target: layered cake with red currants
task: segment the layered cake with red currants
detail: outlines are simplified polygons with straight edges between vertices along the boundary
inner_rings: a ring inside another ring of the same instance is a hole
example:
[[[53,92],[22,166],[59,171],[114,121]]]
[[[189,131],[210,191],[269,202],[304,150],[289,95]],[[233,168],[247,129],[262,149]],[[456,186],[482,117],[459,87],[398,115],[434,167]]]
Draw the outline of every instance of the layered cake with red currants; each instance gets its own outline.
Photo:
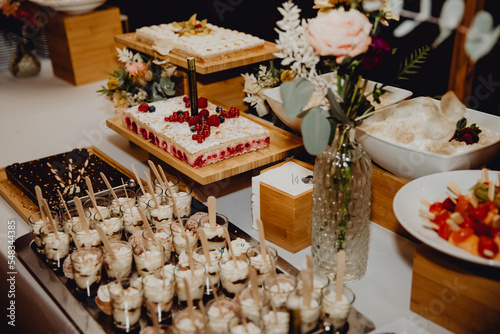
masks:
[[[270,132],[259,124],[245,117],[240,117],[239,109],[232,107],[228,110],[207,101],[203,96],[198,99],[198,115],[192,116],[190,110],[190,97],[186,95],[148,104],[144,104],[124,110],[122,118],[125,125],[133,132],[161,148],[172,155],[196,168],[220,161],[224,159],[269,146],[270,142]]]

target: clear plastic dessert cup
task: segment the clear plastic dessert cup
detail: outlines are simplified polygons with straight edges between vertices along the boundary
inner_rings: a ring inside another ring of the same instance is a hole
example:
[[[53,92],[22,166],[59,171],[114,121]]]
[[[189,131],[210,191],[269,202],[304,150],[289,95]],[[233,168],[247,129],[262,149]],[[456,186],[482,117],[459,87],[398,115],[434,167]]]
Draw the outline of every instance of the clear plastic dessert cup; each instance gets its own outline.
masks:
[[[161,227],[154,227],[152,228],[154,235],[155,240],[163,246],[164,254],[164,259],[165,263],[169,263],[171,258],[172,242],[172,234],[170,226]],[[153,240],[145,229],[143,232],[143,238],[146,240]]]
[[[180,308],[187,307],[188,295],[187,291],[189,286],[189,294],[195,306],[203,299],[206,277],[205,267],[199,263],[194,263],[194,267],[192,268],[187,263],[178,263],[175,268],[174,272],[176,284],[176,290],[178,301]],[[186,286],[184,280],[187,281],[188,286]]]
[[[260,287],[262,286],[265,279],[273,274],[273,270],[276,263],[278,254],[276,249],[270,246],[266,246],[266,255],[267,256],[263,257],[260,246],[253,246],[247,250],[247,256],[250,260],[251,266],[256,269],[257,275],[257,281]]]
[[[210,260],[210,264],[205,255],[202,247],[197,247],[193,253],[193,257],[194,261],[199,263],[205,266],[207,275],[206,274],[205,292],[206,300],[211,299],[214,292],[211,288],[215,289],[215,293],[218,293],[220,284],[220,272],[219,261],[223,254],[220,249],[210,250],[209,252]],[[179,262],[187,261],[187,254],[183,253],[179,256]],[[185,261],[184,256],[186,259]]]
[[[95,207],[90,199],[86,200],[83,205],[84,209],[90,211],[90,219],[93,220],[100,221],[104,219],[107,219],[111,217],[111,207],[110,209],[111,204],[110,200],[106,197],[95,197],[97,207]]]
[[[95,223],[90,223],[89,226],[88,233],[82,224],[78,223],[73,226],[73,230],[72,237],[73,235],[74,242],[77,248],[85,248],[87,249],[91,248],[100,249],[102,244],[100,236],[96,228],[95,227]]]
[[[355,295],[352,290],[345,286],[343,288],[342,298],[338,302],[336,299],[336,287],[333,281],[329,285],[322,289],[322,295],[321,318],[323,328],[328,329],[332,332],[342,332],[346,325],[349,314],[355,299]]]
[[[148,273],[142,276],[142,280],[144,292],[144,297],[146,302],[151,305],[154,313],[151,315],[149,305],[147,309],[148,316],[152,321],[155,316],[159,323],[171,323],[172,311],[175,293],[174,265],[168,265],[159,269],[153,273]]]
[[[96,291],[101,280],[101,272],[103,257],[102,251],[99,249],[92,248],[90,249],[82,249],[72,252],[70,256],[73,273],[73,278],[78,289],[86,291],[87,296],[91,296]]]
[[[238,293],[245,288],[248,282],[249,276],[249,270],[250,262],[246,255],[237,257],[235,257],[236,261],[235,262],[230,254],[229,256],[224,256],[219,260],[220,272],[220,277],[221,281],[222,289],[225,295],[232,298]]]
[[[173,193],[173,197],[175,200],[180,217],[189,217],[191,213],[192,193],[191,188],[185,185],[179,185],[179,192]],[[173,203],[172,194],[166,193],[167,203],[171,204]]]
[[[31,230],[34,240],[35,244],[36,244],[38,253],[42,254],[44,253],[44,249],[42,240],[40,234],[40,230],[43,225],[45,225],[45,223],[43,219],[40,211],[38,211],[34,213],[29,217],[29,221]],[[51,214],[55,223],[59,222],[59,216],[55,211],[51,211]]]
[[[205,216],[201,217],[200,222],[200,229],[203,229],[207,238],[209,249],[224,249],[227,245],[225,237],[225,233],[224,231],[228,224],[228,218],[224,215],[220,214],[216,214],[216,225],[212,228],[210,224],[209,216]]]
[[[193,309],[189,310],[187,309],[183,309],[175,314],[173,318],[173,326],[178,334],[192,334],[205,333],[207,332],[205,319],[205,315],[201,311],[197,309]]]
[[[179,223],[179,219],[177,219],[171,224],[171,228],[173,240],[173,245],[177,256],[183,252],[187,251],[188,246],[192,251],[197,247],[198,241],[198,236],[197,231],[199,224],[197,220],[186,218],[181,218]],[[187,239],[185,238],[184,235],[186,235]]]
[[[153,197],[149,191],[149,187],[148,189],[146,184],[144,187],[145,187],[146,193],[143,193],[142,189],[138,189],[136,193],[137,204],[144,210],[145,210],[145,212],[148,207],[148,203],[151,199],[154,204],[154,202]],[[159,204],[163,203],[164,193],[163,189],[159,186],[153,186],[156,200]]]
[[[157,207],[153,199],[148,201],[148,206],[147,210],[151,224],[157,226],[166,223],[171,223],[174,217],[174,210],[172,204],[167,204],[169,203],[164,202]]]
[[[266,334],[288,334],[289,332],[290,315],[288,311],[280,310],[275,310],[270,307],[264,307],[261,312],[261,318],[264,329]]]
[[[136,192],[131,189],[119,188],[114,191],[118,199],[115,199],[113,195],[109,193],[108,199],[109,199],[111,203],[110,207],[112,216],[119,216],[120,214],[120,206],[124,204],[124,203],[128,203],[130,206],[134,206],[136,203]]]
[[[144,229],[144,223],[141,215],[138,209],[138,205],[134,205],[130,202],[126,202],[121,205],[120,209],[122,216],[123,224],[123,228],[125,233],[125,237],[128,239],[133,234]]]
[[[179,178],[173,175],[167,174],[165,175],[168,181],[168,186],[169,186],[171,191],[175,193],[178,192],[179,192]],[[162,188],[164,191],[165,196],[169,191],[168,187],[166,186],[164,187],[166,188]],[[155,179],[154,182],[155,185],[160,186],[160,184],[158,181],[158,179]]]
[[[236,299],[241,307],[241,314],[247,319],[256,323],[260,323],[262,315],[262,311],[270,308],[270,297],[269,293],[262,288],[257,288],[257,299],[254,295],[254,292],[251,286],[247,286],[239,293]]]
[[[143,288],[140,279],[123,278],[125,279],[115,280],[108,284],[114,325],[118,330],[126,332],[131,332],[135,330],[139,327],[139,322],[141,315],[141,309],[143,302]]]
[[[313,276],[313,293],[318,296],[321,296],[322,290],[322,289],[330,284],[330,280],[326,277],[324,278],[315,274]],[[297,280],[297,290],[302,290],[303,286],[303,280],[302,275],[303,274],[299,273],[296,278]]]
[[[294,328],[298,330],[300,329],[300,333],[310,333],[319,329],[319,323],[321,307],[321,297],[312,293],[309,305],[305,305],[304,297],[301,290],[296,289],[287,296],[286,306],[289,311],[290,317],[290,324],[293,324]]]
[[[212,299],[207,303],[206,308],[209,329],[211,334],[224,334],[228,333],[228,324],[231,319],[239,314],[240,306],[238,302],[233,299],[229,299],[222,295],[216,299]]]
[[[104,254],[103,262],[107,275],[109,279],[118,279],[125,278],[129,277],[132,271],[133,255],[132,248],[131,244],[125,241],[116,241],[110,243],[110,246],[113,251],[114,259],[106,250],[106,248],[103,248]]]
[[[291,275],[284,273],[277,273],[276,275],[272,275],[266,278],[263,285],[264,289],[270,294],[271,298],[271,304],[275,309],[286,308],[286,302],[288,295],[296,289],[297,282],[295,277]]]
[[[110,242],[118,241],[122,240],[123,232],[123,221],[121,215],[119,216],[114,216],[107,218],[103,221],[98,221],[97,224],[100,224],[101,227]]]
[[[133,246],[133,254],[136,268],[137,272],[140,276],[147,273],[151,273],[163,267],[165,263],[164,258],[164,251],[163,246],[161,243],[150,240],[143,240]]]
[[[260,324],[252,321],[245,320],[241,317],[240,316],[236,316],[231,319],[228,324],[228,332],[231,334],[258,334],[263,333],[263,330]]]
[[[60,224],[54,227],[49,224],[45,224],[40,230],[40,235],[42,239],[46,261],[50,267],[55,269],[62,268],[63,260],[69,255],[70,249],[70,239],[68,234],[64,232],[64,227]],[[56,231],[53,231],[55,227]]]

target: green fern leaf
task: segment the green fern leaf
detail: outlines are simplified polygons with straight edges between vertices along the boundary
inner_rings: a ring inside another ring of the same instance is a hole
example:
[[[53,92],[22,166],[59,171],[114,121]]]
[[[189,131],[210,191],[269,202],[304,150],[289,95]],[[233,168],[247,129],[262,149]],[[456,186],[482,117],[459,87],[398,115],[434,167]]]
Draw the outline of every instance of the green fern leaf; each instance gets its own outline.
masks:
[[[427,59],[430,50],[430,46],[424,46],[420,48],[413,51],[409,57],[405,58],[404,62],[400,65],[399,72],[395,79],[396,80],[408,80],[410,75],[418,73],[418,71]]]

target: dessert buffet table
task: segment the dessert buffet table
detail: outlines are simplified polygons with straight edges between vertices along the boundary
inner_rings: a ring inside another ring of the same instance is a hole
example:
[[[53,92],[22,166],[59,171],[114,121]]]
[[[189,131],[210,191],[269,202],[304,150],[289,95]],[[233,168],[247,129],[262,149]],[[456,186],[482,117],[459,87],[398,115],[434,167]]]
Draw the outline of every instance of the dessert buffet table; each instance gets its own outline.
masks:
[[[115,116],[110,102],[96,92],[105,81],[98,82],[76,87],[53,76],[50,62],[42,59],[42,71],[39,76],[28,79],[15,79],[7,72],[0,73],[0,98],[3,119],[0,123],[1,167],[17,162],[23,162],[83,147],[95,146],[129,170],[133,163],[140,175],[149,169],[147,164],[148,154],[106,126],[106,119]],[[369,259],[367,274],[363,279],[349,285],[356,294],[355,308],[373,322],[377,329],[374,333],[391,332],[447,333],[447,331],[410,311],[410,297],[414,243],[372,222]],[[6,279],[10,277],[15,284],[10,286],[10,292],[15,292],[15,297],[9,294],[8,301],[16,307],[9,313],[15,315],[16,332],[67,333],[77,332],[75,326],[56,305],[17,258],[13,267],[9,267],[8,244],[9,226],[14,226],[15,239],[31,232],[28,226],[5,199],[0,199],[1,248],[0,265]],[[252,229],[251,208],[251,188],[247,187],[218,198],[217,211],[228,216],[229,220],[256,239],[259,235]],[[304,264],[306,255],[310,253],[309,247],[295,255],[277,247],[279,256],[300,269]],[[1,299],[6,300],[6,290]],[[2,329],[7,320],[3,318]]]

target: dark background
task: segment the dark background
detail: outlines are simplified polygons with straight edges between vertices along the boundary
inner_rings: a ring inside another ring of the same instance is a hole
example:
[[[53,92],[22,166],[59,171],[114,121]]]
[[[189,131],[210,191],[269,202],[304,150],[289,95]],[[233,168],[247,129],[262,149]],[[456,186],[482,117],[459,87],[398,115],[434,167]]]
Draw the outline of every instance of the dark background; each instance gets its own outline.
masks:
[[[272,41],[276,40],[275,23],[282,18],[277,9],[283,1],[275,0],[147,0],[139,1],[108,0],[108,4],[119,7],[122,13],[127,15],[129,20],[129,30],[132,32],[139,27],[186,20],[194,13],[198,13],[198,19],[207,18],[210,23],[220,26],[241,31]],[[450,73],[451,57],[455,34],[455,32],[437,48],[432,50],[424,66],[408,81],[391,82],[391,84],[413,91],[414,96],[424,96],[439,97],[448,91],[448,78]],[[475,69],[475,77],[469,107],[500,116],[500,47],[498,42],[493,51],[477,62]],[[392,47],[399,49],[394,57],[390,57],[390,63],[385,63],[381,70],[373,73],[371,79],[386,82],[399,67],[399,63],[415,49],[432,43],[439,33],[438,25],[431,23],[423,23],[404,38],[394,38],[391,31],[401,23],[392,20],[389,27],[384,27],[381,36],[388,40]],[[312,10],[313,0],[293,0],[302,10],[302,18],[311,18],[316,16],[316,10]],[[500,24],[500,0],[485,0],[485,9],[495,17],[495,26]],[[404,9],[418,12],[420,0],[404,0]],[[444,0],[433,0],[432,17],[439,17]],[[494,83],[486,87],[484,82]]]

